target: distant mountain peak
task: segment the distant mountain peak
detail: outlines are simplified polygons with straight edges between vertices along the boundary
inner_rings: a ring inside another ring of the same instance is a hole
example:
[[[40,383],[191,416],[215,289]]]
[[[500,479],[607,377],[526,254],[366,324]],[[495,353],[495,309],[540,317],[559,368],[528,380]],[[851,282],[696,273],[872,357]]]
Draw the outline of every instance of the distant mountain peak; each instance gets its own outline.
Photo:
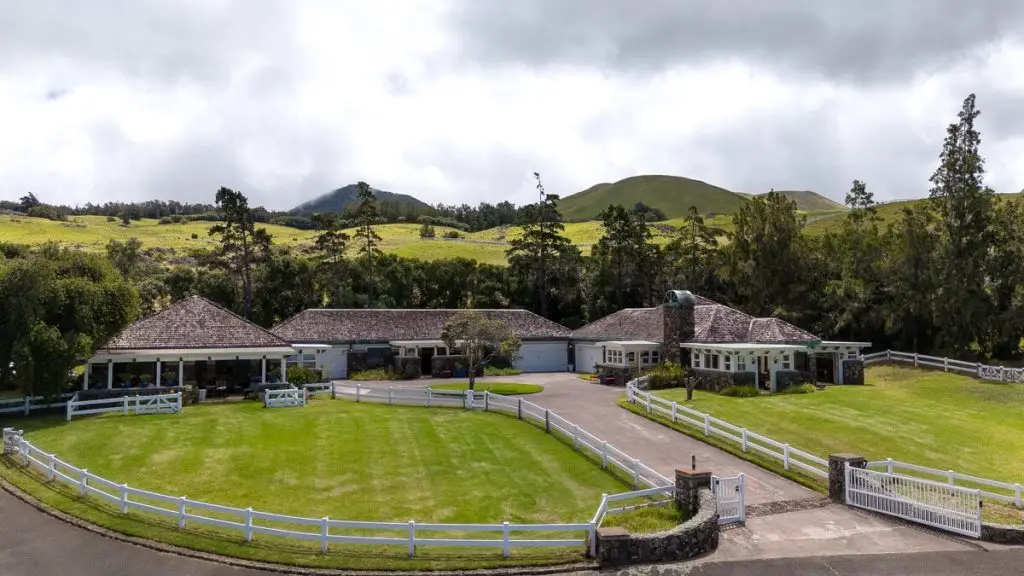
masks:
[[[309,201],[303,203],[293,208],[290,212],[314,212],[323,213],[342,212],[347,206],[356,203],[358,184],[350,184],[321,195]],[[379,201],[413,205],[417,207],[429,207],[426,203],[410,195],[376,189],[370,186]]]

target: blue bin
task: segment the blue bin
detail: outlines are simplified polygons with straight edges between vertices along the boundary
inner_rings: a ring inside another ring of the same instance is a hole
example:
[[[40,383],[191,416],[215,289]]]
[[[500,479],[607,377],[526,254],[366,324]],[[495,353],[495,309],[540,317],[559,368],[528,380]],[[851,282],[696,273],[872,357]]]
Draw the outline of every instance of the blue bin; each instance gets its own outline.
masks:
[[[456,368],[453,373],[453,377],[458,378],[468,378],[468,370],[465,368]]]

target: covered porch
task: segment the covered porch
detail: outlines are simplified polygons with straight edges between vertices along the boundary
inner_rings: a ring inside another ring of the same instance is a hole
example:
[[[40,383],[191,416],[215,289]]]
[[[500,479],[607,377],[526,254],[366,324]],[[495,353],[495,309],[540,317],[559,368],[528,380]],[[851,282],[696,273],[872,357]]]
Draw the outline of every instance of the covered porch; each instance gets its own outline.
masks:
[[[598,342],[597,345],[602,348],[603,352],[602,364],[610,366],[623,367],[639,371],[656,365],[661,362],[661,344],[653,341],[635,340],[621,340],[619,341],[608,341]]]
[[[302,358],[302,352],[290,347],[259,348],[175,349],[148,349],[101,352],[87,361],[83,381],[83,389],[98,388],[140,388],[168,386],[192,386],[226,394],[241,391],[253,385],[287,381],[287,365],[297,357]]]
[[[862,370],[863,364],[862,357],[862,350],[871,346],[868,342],[823,341],[811,351],[815,359],[817,381],[834,384],[863,384]],[[860,366],[860,370],[855,369]]]

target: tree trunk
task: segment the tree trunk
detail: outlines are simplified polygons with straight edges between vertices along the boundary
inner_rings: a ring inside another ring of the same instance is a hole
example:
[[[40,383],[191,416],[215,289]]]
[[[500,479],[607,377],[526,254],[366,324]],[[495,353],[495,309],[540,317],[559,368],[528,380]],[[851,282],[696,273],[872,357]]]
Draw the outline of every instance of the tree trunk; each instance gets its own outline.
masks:
[[[470,390],[475,390],[475,367],[471,365],[469,368],[468,379],[469,377],[469,382],[468,386]]]
[[[691,376],[686,379],[686,400],[691,402],[695,384],[695,377]]]

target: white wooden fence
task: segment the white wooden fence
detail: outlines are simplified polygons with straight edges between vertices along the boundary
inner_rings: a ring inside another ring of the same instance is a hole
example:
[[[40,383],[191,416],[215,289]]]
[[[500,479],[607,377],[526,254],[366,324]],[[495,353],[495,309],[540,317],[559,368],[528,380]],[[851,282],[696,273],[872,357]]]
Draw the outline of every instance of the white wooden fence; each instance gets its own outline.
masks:
[[[982,380],[1019,383],[1024,383],[1024,368],[1017,368],[987,365],[979,363],[969,362],[943,357],[936,357],[919,354],[887,350],[862,356],[865,365],[887,362],[894,362],[910,364],[916,367],[925,367],[943,370],[945,372],[955,372],[969,375]]]
[[[721,438],[735,443],[743,453],[754,451],[766,457],[780,461],[786,470],[796,469],[818,478],[828,478],[828,460],[792,447],[787,443],[779,442],[712,416],[662,398],[638,388],[638,379],[627,383],[627,401],[633,404],[645,408],[649,414],[656,414],[665,418],[674,423],[687,424],[702,432],[705,436]]]
[[[74,416],[103,413],[118,412],[125,414],[137,414],[180,413],[183,405],[182,392],[172,394],[152,395],[145,396],[140,395],[79,401],[77,393],[66,402],[66,418],[69,422]]]
[[[745,523],[745,475],[741,473],[734,477],[727,477],[713,476],[712,481],[712,486],[715,495],[719,517],[719,524]]]
[[[226,506],[134,488],[92,474],[34,446],[18,431],[8,428],[3,430],[4,453],[23,465],[45,476],[73,487],[83,496],[94,496],[118,508],[123,513],[136,510],[174,518],[179,528],[185,528],[189,523],[206,524],[243,533],[247,542],[259,534],[318,541],[323,552],[333,543],[392,545],[406,545],[411,557],[418,546],[489,547],[500,548],[506,558],[515,547],[569,547],[589,545],[590,555],[596,554],[596,529],[605,516],[649,505],[663,505],[672,501],[675,484],[643,463],[552,412],[520,398],[484,393],[355,385],[338,389],[336,394],[362,402],[461,407],[510,414],[544,428],[578,450],[587,453],[605,469],[613,468],[631,477],[635,487],[645,486],[642,490],[603,497],[594,518],[582,523],[514,524],[507,522],[488,524],[452,524],[405,522],[371,522],[299,517]],[[466,538],[463,533],[495,533],[495,538]],[[274,392],[293,393],[283,396],[293,399],[305,390],[267,391],[266,399]],[[631,506],[609,507],[609,503],[641,499]],[[365,536],[368,530],[394,533],[388,536]],[[529,533],[525,538],[512,538],[515,533]],[[644,501],[658,494],[669,497]],[[550,538],[537,537],[544,533],[552,533]],[[430,533],[447,533],[447,538]],[[574,533],[579,535],[573,538],[565,537]]]
[[[638,379],[627,383],[627,398],[629,402],[646,408],[649,414],[657,414],[676,423],[684,423],[703,431],[705,435],[724,438],[738,444],[743,452],[754,451],[782,462],[787,471],[795,468],[816,477],[828,478],[828,461],[783,443],[760,435],[732,424],[659,397],[638,388],[644,381]],[[982,497],[1010,504],[1018,508],[1024,507],[1024,487],[1019,483],[1009,483],[956,472],[952,470],[942,470],[898,461],[891,459],[867,462],[868,469],[884,468],[887,473],[898,474],[908,477],[924,475],[923,480],[934,481],[940,480],[947,485],[971,488],[981,487]]]
[[[985,498],[1013,505],[1018,508],[1022,508],[1022,491],[1024,487],[1019,483],[1008,483],[960,473],[950,470],[941,470],[890,459],[868,462],[866,468],[879,470],[891,474],[924,476],[924,479],[950,486],[956,486],[974,489],[980,487],[980,493]]]
[[[293,388],[283,389],[269,389],[264,392],[264,405],[266,408],[289,407],[301,407],[307,405],[307,393],[305,389]]]
[[[0,414],[10,413],[28,415],[34,410],[38,410],[65,407],[68,399],[72,397],[73,393],[67,393],[57,397],[55,402],[47,402],[47,398],[43,396],[26,396],[18,398],[6,399],[0,399]]]

